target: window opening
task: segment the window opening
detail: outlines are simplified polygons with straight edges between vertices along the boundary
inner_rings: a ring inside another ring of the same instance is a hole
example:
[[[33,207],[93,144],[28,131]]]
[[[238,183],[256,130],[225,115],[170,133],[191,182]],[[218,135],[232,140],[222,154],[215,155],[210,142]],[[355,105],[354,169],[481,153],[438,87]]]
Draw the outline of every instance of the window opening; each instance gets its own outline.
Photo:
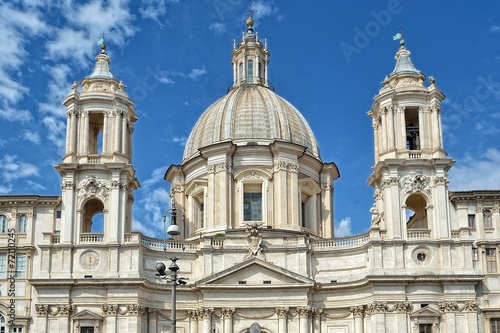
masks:
[[[419,324],[419,333],[432,333],[432,324]]]
[[[91,233],[89,232],[96,233],[104,233],[104,220],[105,222],[104,206],[101,201],[96,199],[92,199],[86,203],[83,212],[82,232]]]
[[[493,333],[500,333],[500,319],[495,318],[491,318],[490,321],[490,332]]]
[[[27,227],[27,215],[25,214],[23,214],[19,216],[18,232],[21,233],[26,233]]]
[[[486,259],[486,269],[487,273],[496,273],[497,271],[496,248],[487,248],[485,249]]]
[[[486,209],[484,210],[483,211],[484,227],[489,228],[493,227],[492,220],[492,214],[491,210],[487,209]]]
[[[475,215],[473,214],[469,214],[468,217],[468,226],[471,230],[475,230],[476,229],[475,222]]]
[[[261,188],[262,188],[261,184],[245,184],[244,187],[243,205],[244,211],[244,221],[262,221],[262,192]]]
[[[405,116],[406,138],[406,148],[410,150],[420,150],[420,144],[419,121],[419,114],[417,108],[405,108]]]
[[[252,84],[253,82],[253,60],[249,60],[248,63],[248,83]]]
[[[426,210],[426,203],[425,199],[421,196],[417,194],[412,194],[406,201],[407,228],[408,229],[428,229],[428,224]]]
[[[81,327],[80,329],[80,333],[94,333],[94,327]]]
[[[16,258],[16,277],[21,278],[25,278],[26,276],[26,255],[24,255],[18,254]]]
[[[0,233],[6,233],[7,231],[7,217],[4,215],[0,215]]]

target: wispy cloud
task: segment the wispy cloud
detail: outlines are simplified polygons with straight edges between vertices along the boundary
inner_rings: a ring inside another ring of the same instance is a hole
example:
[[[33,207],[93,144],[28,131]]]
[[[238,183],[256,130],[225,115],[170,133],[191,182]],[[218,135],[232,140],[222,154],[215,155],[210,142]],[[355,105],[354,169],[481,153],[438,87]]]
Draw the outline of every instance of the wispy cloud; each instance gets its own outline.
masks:
[[[209,27],[210,30],[214,31],[214,33],[219,34],[223,33],[227,31],[226,25],[227,24],[218,22],[214,22],[210,24]]]
[[[41,142],[40,135],[36,132],[30,131],[26,129],[21,132],[21,137],[22,139],[33,143],[39,145]]]
[[[158,23],[162,29],[164,25],[161,23],[160,18],[167,13],[166,0],[143,0],[141,6],[139,10],[141,17],[146,19],[150,19]]]
[[[190,73],[187,74],[187,76],[193,80],[197,80],[200,77],[206,74],[207,73],[204,67],[200,69],[196,68],[191,69]]]
[[[343,237],[347,236],[352,235],[351,221],[351,217],[347,217],[343,219],[338,223],[335,223],[334,232],[335,237]]]
[[[278,15],[279,11],[272,1],[266,1],[260,0],[258,1],[253,1],[251,4],[251,8],[256,11],[255,12],[253,16],[256,21],[260,20],[264,18],[273,16],[279,20],[282,19],[282,15]]]
[[[477,152],[477,154],[467,156],[461,159],[458,159],[456,165],[449,171],[450,185],[450,189],[453,190],[478,190],[476,189],[496,190],[500,189],[500,168],[498,167],[500,164],[500,149],[490,148],[483,152]]]
[[[174,143],[179,143],[179,145],[183,147],[183,145],[184,147],[187,141],[187,137],[185,136],[181,136],[183,137],[174,137],[170,140]]]
[[[37,166],[26,162],[19,161],[17,156],[13,155],[5,155],[0,158],[0,171],[2,175],[3,181],[8,183],[15,180],[28,177],[35,176],[39,176],[39,170]]]
[[[491,27],[490,25],[489,31],[493,33],[500,33],[500,26],[498,25],[492,25]]]

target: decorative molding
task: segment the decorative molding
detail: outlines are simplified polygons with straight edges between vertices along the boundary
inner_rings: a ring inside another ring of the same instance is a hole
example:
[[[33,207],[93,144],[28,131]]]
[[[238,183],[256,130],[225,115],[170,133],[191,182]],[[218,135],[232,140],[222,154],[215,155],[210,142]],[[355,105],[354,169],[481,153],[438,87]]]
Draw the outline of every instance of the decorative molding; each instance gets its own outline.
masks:
[[[75,310],[75,305],[69,304],[52,305],[44,304],[36,304],[35,307],[36,315],[39,316],[48,316],[46,315],[55,316],[69,316],[73,314]]]
[[[90,88],[91,91],[97,91],[102,92],[106,91],[106,87],[101,83],[97,83],[93,85]]]
[[[400,313],[411,313],[413,310],[413,306],[411,302],[409,301],[396,301],[392,310],[393,312]]]
[[[221,313],[221,318],[224,319],[231,319],[235,312],[235,308],[222,308]]]
[[[261,233],[263,223],[254,221],[246,224],[247,240],[249,248],[249,251],[245,257],[245,259],[254,258],[252,257],[257,257],[263,260],[266,260],[264,253],[262,251],[262,245],[261,245],[263,237]]]
[[[421,174],[411,173],[401,178],[400,184],[401,186],[402,192],[407,193],[419,191],[424,192],[422,191],[430,192],[430,179],[428,176]]]
[[[465,301],[463,306],[460,309],[461,312],[476,312],[478,308],[479,304],[480,303],[476,300],[472,300],[474,301]]]
[[[46,316],[48,313],[49,309],[49,305],[39,304],[35,304],[35,309],[37,317],[38,316]]]
[[[304,306],[302,307],[297,307],[297,313],[299,316],[300,317],[308,317],[312,314],[313,310],[311,306]]]
[[[214,308],[209,308],[203,307],[199,309],[199,317],[204,319],[211,318],[214,313]]]
[[[100,194],[107,199],[109,190],[106,186],[102,180],[98,179],[94,176],[88,176],[79,183],[78,190],[78,197],[91,196],[91,195],[95,196]]]
[[[458,311],[458,306],[457,301],[439,301],[438,304],[439,311],[443,313],[446,312],[454,312]]]
[[[199,310],[197,309],[189,309],[191,310],[187,310],[187,315],[190,320],[198,320],[200,318],[199,314]]]
[[[286,318],[289,314],[289,307],[279,307],[275,309],[275,312],[279,318]]]
[[[385,313],[389,311],[389,309],[386,301],[375,301],[369,305],[366,311],[367,314],[369,315],[379,313]]]
[[[363,316],[365,312],[365,306],[363,305],[359,305],[361,306],[356,306],[350,307],[350,311],[353,315],[355,317],[363,317]]]

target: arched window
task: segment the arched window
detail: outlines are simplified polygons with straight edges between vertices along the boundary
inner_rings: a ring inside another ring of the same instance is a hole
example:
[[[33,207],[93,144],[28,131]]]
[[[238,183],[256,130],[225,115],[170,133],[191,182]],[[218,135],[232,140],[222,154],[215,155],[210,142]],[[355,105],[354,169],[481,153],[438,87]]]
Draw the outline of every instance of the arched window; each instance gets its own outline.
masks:
[[[0,315],[0,333],[5,333],[6,331],[6,321],[5,317],[1,312]]]
[[[92,199],[85,204],[82,225],[82,232],[87,233],[103,233],[104,229],[104,223],[105,219],[104,210],[104,206],[101,201],[96,199]]]
[[[490,209],[483,210],[484,227],[488,228],[492,228],[493,227],[492,220],[492,213]]]
[[[406,200],[407,216],[407,229],[428,229],[428,224],[426,206],[426,201],[421,195],[417,194],[413,194]]]
[[[253,83],[253,71],[254,73],[253,66],[253,60],[249,60],[248,63],[248,83]]]
[[[22,214],[19,216],[18,227],[18,232],[21,233],[26,233],[27,229],[27,216],[26,214]]]
[[[7,231],[7,217],[4,215],[0,215],[0,233],[6,233]]]

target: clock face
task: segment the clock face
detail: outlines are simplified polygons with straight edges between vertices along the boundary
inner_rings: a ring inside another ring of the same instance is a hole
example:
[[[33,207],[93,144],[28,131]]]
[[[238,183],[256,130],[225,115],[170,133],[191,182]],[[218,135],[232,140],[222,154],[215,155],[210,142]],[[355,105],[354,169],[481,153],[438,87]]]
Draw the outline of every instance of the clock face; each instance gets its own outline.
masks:
[[[84,253],[83,253],[80,259],[80,263],[83,268],[88,269],[92,269],[96,267],[99,263],[99,257],[97,253],[93,251],[88,251]]]

